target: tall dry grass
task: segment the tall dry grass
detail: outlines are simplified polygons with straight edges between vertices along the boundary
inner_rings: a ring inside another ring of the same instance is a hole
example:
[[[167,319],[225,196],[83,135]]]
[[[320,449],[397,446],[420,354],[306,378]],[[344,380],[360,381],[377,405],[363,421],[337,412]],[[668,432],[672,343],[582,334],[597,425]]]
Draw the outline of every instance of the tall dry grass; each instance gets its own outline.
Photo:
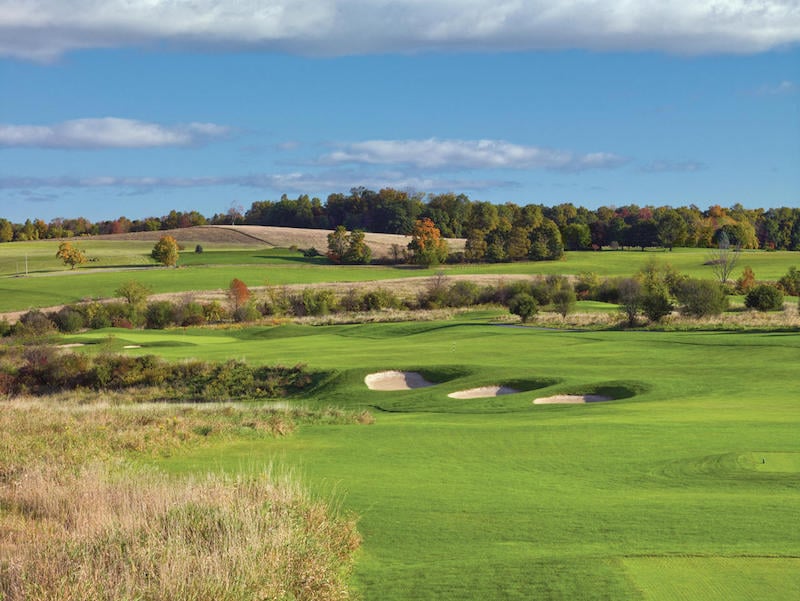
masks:
[[[170,477],[153,470],[133,468],[131,460],[146,454],[168,454],[187,445],[200,445],[227,435],[271,436],[288,434],[298,422],[369,423],[367,416],[334,410],[317,412],[284,406],[221,404],[217,406],[81,404],[78,399],[17,399],[0,405],[0,597],[1,601],[34,600],[141,600],[348,599],[347,577],[354,549],[360,544],[354,518],[311,497],[290,477],[276,478],[268,472],[255,477],[205,476],[191,479]]]
[[[350,557],[360,542],[353,520],[336,514],[319,501],[311,500],[295,483],[268,475],[243,479],[212,475],[199,479],[176,481],[156,472],[112,473],[97,463],[70,474],[42,465],[27,471],[19,482],[1,491],[5,515],[0,572],[0,598],[10,601],[35,600],[47,601],[196,600],[233,601],[259,599],[343,600],[349,598],[346,578]]]

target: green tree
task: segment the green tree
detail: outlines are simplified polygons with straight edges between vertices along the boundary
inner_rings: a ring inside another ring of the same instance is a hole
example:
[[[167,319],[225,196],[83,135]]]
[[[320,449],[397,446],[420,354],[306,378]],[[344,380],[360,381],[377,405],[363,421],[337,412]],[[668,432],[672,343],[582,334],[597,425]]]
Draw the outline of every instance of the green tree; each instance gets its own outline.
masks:
[[[676,210],[670,209],[659,215],[656,219],[656,224],[657,236],[660,243],[671,251],[675,245],[680,245],[684,243],[687,235],[687,229],[686,222]]]
[[[330,260],[336,263],[341,263],[347,251],[349,243],[349,238],[347,230],[344,225],[338,225],[333,232],[329,233],[327,237],[328,247],[327,255]]]
[[[365,241],[365,232],[357,229],[352,231],[349,237],[347,248],[341,262],[348,264],[369,264],[371,260],[371,250]]]
[[[14,236],[14,232],[12,224],[7,219],[0,218],[0,242],[8,242],[12,241]]]
[[[176,266],[179,258],[179,247],[177,241],[171,235],[163,235],[151,251],[151,257],[158,262],[166,266]]]
[[[134,280],[129,280],[118,287],[115,291],[115,295],[118,297],[124,298],[130,306],[140,307],[144,304],[147,298],[152,292],[151,288]]]
[[[522,292],[513,296],[509,302],[509,311],[513,314],[519,316],[522,322],[525,323],[533,316],[537,313],[538,309],[537,303],[533,296],[527,293]]]
[[[679,284],[676,296],[680,304],[681,313],[696,317],[703,317],[721,314],[728,307],[728,300],[723,288],[719,283],[710,280],[688,279]]]
[[[64,264],[70,266],[70,269],[75,269],[77,265],[85,263],[87,259],[83,250],[79,248],[77,244],[75,246],[70,242],[67,241],[60,243],[56,256],[62,260]]]
[[[766,284],[760,284],[752,288],[747,294],[745,298],[745,306],[750,309],[753,309],[764,312],[783,308],[783,294],[777,287]]]

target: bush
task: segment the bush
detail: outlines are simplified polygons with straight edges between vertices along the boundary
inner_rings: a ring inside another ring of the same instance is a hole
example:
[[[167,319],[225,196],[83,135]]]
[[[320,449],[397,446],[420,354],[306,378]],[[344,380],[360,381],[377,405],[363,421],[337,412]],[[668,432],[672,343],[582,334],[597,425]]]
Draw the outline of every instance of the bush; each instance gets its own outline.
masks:
[[[145,315],[146,327],[149,329],[163,329],[175,323],[175,307],[168,301],[155,301],[148,304],[146,310]]]
[[[375,290],[366,292],[361,298],[361,309],[365,311],[373,311],[385,309],[399,308],[401,305],[400,299],[394,293],[389,290],[379,288]]]
[[[202,254],[204,251],[202,245],[198,244],[197,246],[196,244],[195,251],[193,251],[197,254]]]
[[[668,296],[662,291],[652,291],[641,296],[641,306],[643,314],[651,321],[656,323],[671,313],[674,307]]]
[[[568,314],[574,311],[577,299],[575,292],[571,285],[567,283],[553,294],[552,300],[555,310],[564,317]]]
[[[248,303],[237,308],[233,313],[233,320],[240,323],[245,322],[251,322],[256,321],[261,318],[261,314],[254,303]]]
[[[314,316],[325,315],[336,309],[337,301],[335,294],[330,290],[314,290],[310,288],[305,288],[302,293],[302,301],[305,314]]]
[[[800,295],[800,272],[794,267],[790,267],[788,272],[778,280],[778,285],[787,295],[796,296]]]
[[[737,280],[735,290],[737,294],[746,294],[756,285],[754,272],[750,266],[744,266],[742,274]]]
[[[29,311],[21,316],[19,320],[13,327],[13,334],[18,337],[23,338],[38,338],[48,336],[55,333],[55,327],[53,322],[43,313],[37,309]]]
[[[307,249],[304,249],[302,252],[303,256],[307,258],[313,258],[322,256],[322,252],[321,254],[315,247],[311,247]]]
[[[475,305],[479,297],[479,289],[477,285],[469,281],[458,281],[451,285],[447,291],[445,302],[449,307],[465,307]]]
[[[517,293],[509,302],[509,311],[513,314],[519,316],[522,322],[525,323],[538,312],[538,307],[536,299],[532,295],[525,293]]]
[[[70,306],[65,306],[51,317],[60,332],[67,333],[75,332],[85,327],[86,324],[84,316],[81,312]]]
[[[676,296],[680,304],[680,311],[685,315],[697,317],[703,317],[721,314],[728,306],[728,299],[719,282],[695,279],[686,279],[678,288]]]
[[[745,298],[745,306],[750,309],[754,309],[760,311],[767,311],[781,309],[783,306],[783,294],[777,287],[766,284],[762,284],[756,286],[749,291]]]

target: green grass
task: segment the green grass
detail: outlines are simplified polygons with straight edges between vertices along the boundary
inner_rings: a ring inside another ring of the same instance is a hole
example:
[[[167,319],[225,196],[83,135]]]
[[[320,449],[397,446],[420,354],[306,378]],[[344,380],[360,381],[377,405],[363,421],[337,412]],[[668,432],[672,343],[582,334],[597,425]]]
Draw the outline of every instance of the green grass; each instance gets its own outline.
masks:
[[[267,363],[303,363],[332,373],[304,403],[355,408],[378,406],[376,423],[370,427],[309,426],[282,440],[233,440],[158,462],[172,472],[249,471],[271,464],[299,473],[315,492],[340,498],[343,505],[359,514],[364,543],[353,582],[365,599],[796,599],[800,542],[796,528],[800,507],[800,412],[795,372],[800,340],[794,333],[664,332],[560,332],[490,326],[467,316],[454,322],[311,327],[293,325],[235,330],[115,331],[115,344],[143,344],[126,352],[154,352],[170,358],[238,358]],[[414,391],[380,392],[366,390],[363,376],[382,369],[418,369],[438,384]],[[535,396],[613,390],[624,400],[573,406],[533,406]],[[509,382],[526,388],[526,392],[494,398],[459,401],[445,396],[455,390]],[[95,331],[69,340],[98,341],[109,333]]]
[[[225,289],[235,276],[250,286],[318,283],[325,282],[384,280],[413,276],[428,276],[441,269],[449,274],[576,274],[594,272],[601,276],[630,276],[652,257],[671,263],[680,272],[696,277],[712,278],[713,274],[709,266],[703,265],[709,254],[708,249],[678,249],[674,251],[568,252],[564,261],[473,265],[452,265],[434,269],[376,266],[330,266],[324,258],[305,259],[300,252],[278,249],[205,245],[206,251],[198,254],[189,248],[181,254],[179,270],[157,267],[148,256],[153,243],[133,241],[88,241],[80,244],[95,261],[70,272],[55,256],[59,242],[52,241],[0,244],[0,312],[65,304],[91,298],[109,298],[120,284],[133,279],[149,286],[157,293]],[[797,253],[784,252],[743,251],[734,278],[745,265],[751,265],[758,279],[775,280],[799,263]],[[25,256],[28,260],[28,277],[16,277],[25,273]]]

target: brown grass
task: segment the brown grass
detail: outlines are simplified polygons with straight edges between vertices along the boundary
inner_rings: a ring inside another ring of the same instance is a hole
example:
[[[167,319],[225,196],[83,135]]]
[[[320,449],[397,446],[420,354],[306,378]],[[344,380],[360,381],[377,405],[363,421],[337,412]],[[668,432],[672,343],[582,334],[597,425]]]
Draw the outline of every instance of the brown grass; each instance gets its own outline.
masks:
[[[336,410],[312,411],[283,404],[239,405],[128,405],[123,395],[108,402],[75,394],[45,399],[16,399],[0,407],[0,599],[11,600],[202,600],[301,599],[337,600],[349,598],[346,583],[353,551],[360,544],[354,519],[308,496],[290,477],[278,478],[266,473],[245,479],[214,475],[191,479],[170,478],[154,470],[132,468],[130,461],[146,455],[165,455],[182,448],[230,436],[277,436],[289,434],[299,422],[372,423],[372,414]]]
[[[22,482],[3,491],[2,501],[12,519],[5,519],[0,572],[0,598],[10,601],[33,599],[44,601],[189,600],[299,599],[336,600],[349,598],[342,569],[360,542],[353,519],[338,516],[321,502],[312,500],[290,480],[278,480],[267,473],[257,477],[239,478],[211,475],[198,479],[175,481],[155,472],[112,474],[104,466],[90,465],[71,475],[42,466],[27,471]]]
[[[112,234],[96,236],[92,239],[105,240],[128,240],[157,241],[162,235],[169,235],[185,246],[200,244],[241,245],[251,246],[256,245],[265,245],[276,248],[287,248],[294,246],[304,249],[312,247],[323,253],[327,250],[327,236],[332,230],[245,225],[221,226],[206,226],[150,232],[135,232],[123,234]],[[372,251],[374,258],[391,256],[392,245],[396,244],[405,249],[411,240],[410,236],[391,234],[365,233],[365,241]],[[449,239],[448,243],[451,252],[464,251],[465,239]]]

